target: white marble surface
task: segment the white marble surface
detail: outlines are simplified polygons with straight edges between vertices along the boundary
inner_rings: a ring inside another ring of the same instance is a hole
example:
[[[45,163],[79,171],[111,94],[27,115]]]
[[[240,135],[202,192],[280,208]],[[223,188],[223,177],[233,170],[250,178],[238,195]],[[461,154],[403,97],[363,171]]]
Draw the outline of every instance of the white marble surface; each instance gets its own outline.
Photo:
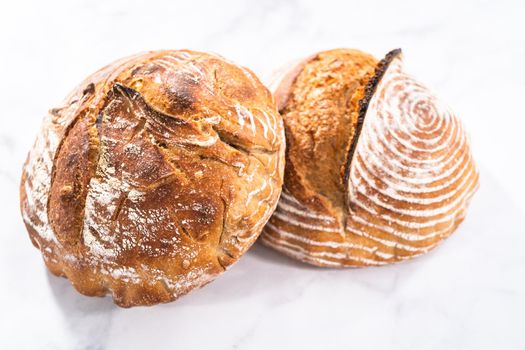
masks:
[[[0,235],[0,349],[342,349],[525,349],[525,228],[521,220],[525,215],[524,151],[525,31],[523,1],[492,1],[339,1],[210,1],[35,1],[1,1],[0,7],[0,221],[3,225]],[[337,47],[357,47],[379,56],[395,46],[403,47],[409,69],[452,105],[470,130],[476,157],[480,165],[482,184],[465,223],[447,242],[426,256],[395,266],[355,270],[326,270],[299,264],[257,244],[237,265],[210,285],[173,303],[149,308],[119,309],[109,299],[89,298],[77,294],[66,280],[50,276],[24,230],[18,208],[18,184],[21,166],[46,109],[57,105],[73,86],[92,71],[118,57],[145,50],[163,48],[189,48],[218,52],[264,76],[285,62],[321,49]]]

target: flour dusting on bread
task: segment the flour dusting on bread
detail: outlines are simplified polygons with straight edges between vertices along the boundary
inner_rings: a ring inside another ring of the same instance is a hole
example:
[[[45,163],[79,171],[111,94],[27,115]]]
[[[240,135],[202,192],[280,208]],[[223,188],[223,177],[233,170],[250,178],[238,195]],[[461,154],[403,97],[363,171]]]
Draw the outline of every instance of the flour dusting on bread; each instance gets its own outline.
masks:
[[[436,246],[453,232],[464,217],[470,200],[478,186],[478,172],[472,157],[467,137],[461,123],[451,110],[423,85],[405,72],[400,50],[394,50],[378,63],[362,60],[368,55],[351,50],[341,49],[324,52],[313,56],[294,71],[294,79],[285,78],[275,91],[279,99],[286,102],[281,107],[287,132],[287,160],[283,192],[276,211],[265,228],[261,241],[274,248],[303,261],[322,266],[372,266],[393,263],[422,255]],[[338,144],[336,131],[342,125],[348,125],[347,140]],[[336,152],[329,149],[334,146],[347,152],[346,160],[342,161]],[[371,69],[369,74],[362,74],[364,68]],[[353,84],[349,84],[348,74],[353,78]]]
[[[249,70],[237,66],[219,56],[191,51],[159,51],[138,55],[116,62],[91,76],[67,98],[63,108],[56,110],[47,118],[24,167],[21,189],[22,214],[32,240],[41,250],[47,265],[53,273],[67,277],[80,292],[89,295],[112,294],[116,303],[122,306],[147,305],[170,301],[209,282],[235,262],[254,242],[277,204],[281,189],[284,164],[284,143],[282,122],[269,92]]]

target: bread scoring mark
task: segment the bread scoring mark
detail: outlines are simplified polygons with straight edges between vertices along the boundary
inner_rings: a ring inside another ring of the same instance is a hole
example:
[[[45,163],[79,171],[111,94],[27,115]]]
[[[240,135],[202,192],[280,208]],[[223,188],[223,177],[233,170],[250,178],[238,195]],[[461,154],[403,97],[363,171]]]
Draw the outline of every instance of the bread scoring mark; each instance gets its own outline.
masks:
[[[87,100],[81,97],[92,95],[91,82],[83,88],[84,82],[81,87],[74,90],[66,99],[65,106],[51,109],[48,115],[44,120],[36,141],[29,154],[25,164],[22,179],[23,198],[22,207],[22,215],[27,226],[34,230],[29,232],[31,240],[40,246],[39,238],[60,250],[62,245],[57,240],[49,222],[47,211],[52,169],[55,156],[58,146],[61,142],[65,130],[76,117],[79,110]],[[91,81],[109,79],[109,66],[92,75],[87,81]],[[114,63],[111,67],[114,72],[120,69],[134,57],[128,57]],[[54,274],[64,275],[57,266],[48,265]],[[49,252],[43,251],[43,256],[46,261],[50,261],[45,254]]]
[[[131,139],[144,130],[148,131],[154,139],[164,140],[181,145],[194,145],[204,147],[209,147],[216,143],[218,139],[217,135],[203,133],[196,126],[185,120],[173,115],[166,115],[150,106],[139,92],[129,87],[116,83],[113,88],[113,93],[124,102],[129,104],[129,110],[134,112],[135,116],[139,118],[139,122],[134,129]]]
[[[158,129],[158,123],[157,118],[160,121],[159,117],[152,117],[152,114],[159,112],[154,111],[151,114],[148,110],[148,106],[138,93],[132,89],[117,84],[113,90],[113,93],[120,95],[126,98],[126,103],[129,104],[128,109],[133,110],[139,109],[140,113],[141,119],[147,121],[142,123],[141,129],[148,132],[151,131],[151,124],[155,122]],[[206,238],[206,232],[198,232],[188,231],[188,229],[191,225],[183,219],[179,219],[181,232],[183,233],[195,241],[201,241]],[[150,136],[152,143],[157,145],[160,147],[163,143],[156,140],[155,136],[152,133]],[[163,133],[160,130],[153,130],[158,137],[162,137]],[[108,141],[115,142],[119,142],[116,140],[109,139],[105,136],[103,142],[107,143]],[[182,121],[177,124],[182,125],[187,123]],[[211,122],[216,121],[212,117]],[[163,147],[169,147],[165,143]],[[108,252],[109,256],[114,252]],[[194,233],[200,234],[195,237]],[[115,124],[115,119],[111,122]],[[135,137],[131,137],[130,141],[134,138]],[[129,148],[129,144],[125,146]],[[175,166],[172,162],[171,166]]]
[[[466,134],[457,118],[449,109],[423,86],[404,73],[400,53],[395,50],[379,65],[374,78],[370,79],[365,98],[361,101],[360,128],[349,153],[345,169],[348,215],[345,228],[346,235],[344,241],[334,231],[323,229],[326,219],[303,206],[301,202],[284,191],[276,213],[267,225],[262,239],[264,243],[286,254],[316,265],[327,266],[365,266],[398,262],[424,254],[450,235],[465,216],[466,208],[478,186],[478,172],[472,158]]]
[[[193,152],[196,148],[209,149],[223,146],[217,134],[210,129],[199,129],[174,115],[162,113],[152,108],[163,108],[153,100],[149,106],[137,89],[144,89],[146,85],[125,85],[129,72],[118,75],[126,69],[133,70],[145,64],[136,62],[131,64],[119,62],[114,72],[95,74],[91,81],[103,80],[80,90],[82,94],[97,93],[95,101],[89,104],[95,115],[93,127],[101,130],[112,124],[126,136],[99,134],[101,146],[97,175],[90,179],[86,202],[84,223],[91,220],[94,224],[88,232],[83,226],[83,242],[85,246],[92,245],[93,255],[76,256],[60,248],[60,242],[54,243],[52,253],[47,252],[48,246],[41,246],[47,265],[57,264],[54,273],[67,275],[78,289],[85,293],[101,295],[106,289],[111,292],[115,301],[122,306],[153,303],[171,300],[211,281],[218,274],[217,263],[224,269],[236,260],[239,256],[257,236],[258,231],[270,215],[271,207],[275,205],[282,174],[272,167],[281,163],[274,158],[282,157],[282,141],[271,135],[283,134],[273,129],[282,128],[276,114],[271,112],[272,106],[266,101],[255,102],[247,110],[252,114],[246,116],[247,131],[254,137],[245,144],[249,152],[244,156],[254,159],[251,166],[238,164],[240,177],[249,182],[254,170],[265,176],[273,176],[270,181],[257,182],[246,192],[251,206],[259,202],[261,217],[254,217],[253,227],[243,237],[247,242],[235,247],[226,239],[219,260],[205,263],[190,250],[182,249],[169,257],[186,270],[182,275],[156,269],[144,264],[129,266],[116,263],[123,248],[140,247],[140,255],[153,258],[169,256],[161,252],[146,250],[141,238],[134,234],[135,230],[143,230],[167,212],[160,210],[136,210],[129,206],[133,203],[144,203],[147,192],[153,188],[157,189],[174,180],[175,176],[165,176],[148,186],[142,185],[123,171],[125,167],[109,157],[115,147],[120,147],[129,158],[143,159],[148,156],[148,150],[138,140],[147,140],[156,147],[168,149],[175,147]],[[110,120],[108,114],[100,111],[107,107],[106,101],[99,103],[104,98],[115,98],[119,95],[127,95],[120,100],[131,115],[135,114],[139,123],[131,136],[127,132],[132,131],[122,119]],[[192,59],[197,55],[186,53],[175,53],[161,63],[170,70],[196,66],[187,62],[188,58]],[[181,113],[194,113],[197,100],[190,107],[188,94],[184,92],[175,96],[182,108],[190,108]],[[200,122],[216,125],[224,123],[221,114],[210,115],[205,113]],[[235,237],[237,222],[227,222],[223,216],[221,227],[228,226],[230,236]],[[27,197],[34,202],[33,193],[34,187],[29,179],[22,184],[28,193]],[[114,223],[127,218],[136,224],[138,228],[120,227]],[[165,85],[164,74],[159,68],[155,73],[155,82]],[[23,211],[28,227],[37,221],[34,216]],[[271,139],[277,147],[271,149],[264,143],[264,139]],[[163,289],[164,296],[147,293],[157,288]],[[88,291],[84,287],[86,282],[78,279],[81,274],[83,279],[92,281]],[[171,244],[167,238],[159,237],[158,243]],[[205,81],[199,88],[211,89],[211,85]],[[61,195],[67,196],[67,185],[61,187]],[[174,231],[178,228],[171,222],[165,226]],[[204,80],[208,71],[198,68]],[[235,137],[235,126],[226,132]],[[81,265],[88,268],[83,276]],[[260,126],[259,117],[267,123]],[[261,113],[252,112],[260,106]],[[190,133],[185,135],[180,133],[181,129]],[[124,291],[120,283],[128,284]],[[148,54],[150,60],[156,54]],[[57,133],[57,142],[62,134]],[[98,220],[102,217],[110,220]],[[118,241],[114,239],[118,232]]]
[[[86,114],[90,111],[85,109],[80,109],[81,104],[84,100],[84,97],[90,94],[94,91],[94,87],[84,89],[84,91],[81,100],[69,106],[68,109],[63,109],[59,112],[57,112],[53,115],[58,119],[62,117],[61,113],[68,113],[70,108],[78,105],[79,110],[76,110],[74,114],[71,114],[76,116],[64,127],[62,136],[54,152],[50,177],[49,192],[47,193],[46,214],[47,218],[52,230],[53,230],[53,219],[50,214],[50,207],[51,191],[53,190],[56,176],[57,158],[61,153],[62,146],[68,139],[69,134],[82,119],[86,118]],[[79,157],[83,156],[82,154],[69,154],[67,155],[70,167],[74,167]],[[91,152],[91,143],[89,140],[89,152]],[[60,236],[60,233],[54,232],[54,236]],[[73,188],[73,190],[79,190],[78,185]],[[81,202],[84,199],[80,198]],[[83,207],[82,203],[80,207]]]
[[[347,185],[349,177],[350,165],[352,161],[359,138],[361,134],[369,103],[377,88],[378,83],[380,82],[390,63],[393,59],[401,54],[401,49],[395,49],[388,53],[383,60],[378,63],[374,75],[369,79],[365,88],[365,96],[359,103],[359,109],[358,120],[352,141],[347,155],[347,159],[344,168],[344,184]]]
[[[55,234],[51,227],[49,217],[49,195],[54,179],[56,155],[68,133],[71,129],[78,117],[76,115],[80,107],[80,101],[76,99],[64,107],[51,109],[48,115],[44,120],[41,129],[24,167],[25,181],[23,185],[26,203],[22,207],[22,213],[25,223],[34,229],[37,234],[45,240],[57,244],[59,244]]]

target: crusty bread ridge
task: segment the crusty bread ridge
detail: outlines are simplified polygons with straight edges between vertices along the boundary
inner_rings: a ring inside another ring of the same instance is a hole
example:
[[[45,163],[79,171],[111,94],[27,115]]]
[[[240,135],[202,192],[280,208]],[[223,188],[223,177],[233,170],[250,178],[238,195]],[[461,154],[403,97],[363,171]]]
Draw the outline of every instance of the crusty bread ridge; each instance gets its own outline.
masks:
[[[342,267],[376,266],[402,261],[425,253],[451,234],[464,217],[471,198],[478,186],[478,172],[472,158],[466,134],[456,116],[424,86],[405,72],[400,50],[394,50],[379,62],[368,55],[354,50],[338,49],[320,53],[292,68],[290,72],[274,90],[284,120],[287,142],[284,188],[277,208],[261,236],[262,242],[296,259],[319,266]],[[346,67],[346,74],[340,74],[342,67]]]
[[[113,63],[92,75],[67,97],[62,107],[50,110],[25,164],[21,184],[21,211],[32,242],[42,253],[46,264],[52,273],[68,278],[77,290],[83,294],[100,296],[111,293],[116,304],[125,307],[167,302],[209,282],[235,262],[254,242],[274,209],[281,190],[284,161],[284,137],[282,123],[270,93],[249,70],[235,65],[219,56],[186,50],[178,51],[159,51],[136,55]]]

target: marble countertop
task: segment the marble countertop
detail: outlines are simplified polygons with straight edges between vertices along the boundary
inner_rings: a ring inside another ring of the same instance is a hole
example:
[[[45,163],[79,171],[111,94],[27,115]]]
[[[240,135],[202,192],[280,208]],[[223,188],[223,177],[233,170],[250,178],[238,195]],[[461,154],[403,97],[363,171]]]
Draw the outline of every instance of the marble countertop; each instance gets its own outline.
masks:
[[[0,349],[347,349],[525,349],[525,228],[521,220],[525,215],[524,153],[525,148],[523,104],[525,84],[524,2],[514,1],[346,1],[220,1],[129,1],[47,1],[26,0],[0,3],[0,221],[4,224],[0,236]],[[315,268],[295,262],[258,244],[217,281],[173,303],[147,308],[119,309],[107,298],[88,298],[76,293],[67,280],[49,275],[37,250],[33,248],[25,231],[18,209],[18,184],[22,164],[46,110],[58,104],[75,85],[93,71],[115,59],[139,51],[164,48],[188,48],[216,52],[252,69],[263,78],[288,61],[324,49],[353,46],[380,56],[394,47],[403,47],[408,70],[430,86],[460,114],[471,135],[475,156],[481,169],[481,185],[466,220],[457,233],[428,255],[398,265],[378,268],[337,270]]]

